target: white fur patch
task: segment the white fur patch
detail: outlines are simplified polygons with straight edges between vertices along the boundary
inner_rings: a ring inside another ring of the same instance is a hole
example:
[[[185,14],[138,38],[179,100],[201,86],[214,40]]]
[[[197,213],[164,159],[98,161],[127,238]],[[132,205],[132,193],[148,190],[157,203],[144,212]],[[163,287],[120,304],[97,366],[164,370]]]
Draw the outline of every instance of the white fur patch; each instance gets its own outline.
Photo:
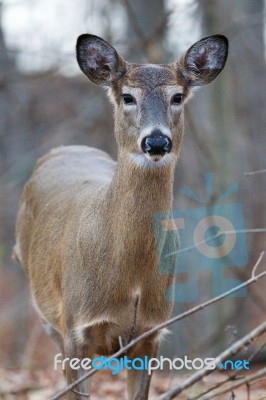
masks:
[[[83,323],[81,323],[74,328],[74,335],[77,341],[81,343],[84,341],[84,330],[85,330],[90,327],[94,327],[96,325],[104,323],[109,321],[107,316],[102,316],[98,318],[96,318],[94,319],[89,322]]]
[[[147,154],[132,153],[128,156],[130,157],[130,161],[135,165],[140,168],[147,169],[155,170],[156,169],[162,169],[170,165],[171,164],[176,162],[176,156],[172,153],[166,154],[163,156],[151,156]]]

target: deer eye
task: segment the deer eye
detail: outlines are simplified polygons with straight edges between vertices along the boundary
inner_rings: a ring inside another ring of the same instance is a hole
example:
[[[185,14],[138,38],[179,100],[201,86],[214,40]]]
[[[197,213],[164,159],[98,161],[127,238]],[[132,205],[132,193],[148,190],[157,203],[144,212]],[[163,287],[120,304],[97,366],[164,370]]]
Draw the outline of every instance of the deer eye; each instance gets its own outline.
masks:
[[[128,104],[127,105],[131,104],[135,104],[136,103],[134,97],[132,95],[128,94],[122,94],[123,100],[124,100],[124,104]]]
[[[182,93],[178,93],[176,94],[172,97],[171,104],[176,105],[177,105],[181,104],[184,98],[184,94]]]

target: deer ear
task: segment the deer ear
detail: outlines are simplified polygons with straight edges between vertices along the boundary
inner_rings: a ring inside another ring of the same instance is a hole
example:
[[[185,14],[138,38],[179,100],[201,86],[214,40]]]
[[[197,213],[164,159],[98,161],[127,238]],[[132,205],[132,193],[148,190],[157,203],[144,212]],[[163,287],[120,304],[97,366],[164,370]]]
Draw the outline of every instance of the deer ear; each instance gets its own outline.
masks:
[[[228,51],[228,39],[222,35],[213,35],[202,39],[191,46],[181,60],[181,71],[186,80],[187,80],[188,86],[199,86],[207,84],[214,80],[224,67],[227,59]]]
[[[79,66],[83,72],[89,79],[89,80],[95,84],[105,86],[109,86],[121,77],[125,72],[125,67],[126,63],[111,45],[102,39],[96,36],[88,34],[84,34],[78,37],[76,48],[77,59]]]

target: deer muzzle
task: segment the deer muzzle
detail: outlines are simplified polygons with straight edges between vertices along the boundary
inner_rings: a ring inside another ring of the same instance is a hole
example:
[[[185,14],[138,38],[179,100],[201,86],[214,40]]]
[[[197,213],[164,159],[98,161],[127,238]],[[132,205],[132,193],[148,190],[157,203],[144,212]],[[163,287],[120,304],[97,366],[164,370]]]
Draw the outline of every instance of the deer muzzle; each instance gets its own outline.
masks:
[[[147,153],[152,156],[154,155],[158,155],[162,156],[166,153],[170,153],[170,152],[172,148],[172,141],[168,136],[164,134],[159,130],[154,130],[150,135],[146,136],[142,139],[141,146],[142,152]]]

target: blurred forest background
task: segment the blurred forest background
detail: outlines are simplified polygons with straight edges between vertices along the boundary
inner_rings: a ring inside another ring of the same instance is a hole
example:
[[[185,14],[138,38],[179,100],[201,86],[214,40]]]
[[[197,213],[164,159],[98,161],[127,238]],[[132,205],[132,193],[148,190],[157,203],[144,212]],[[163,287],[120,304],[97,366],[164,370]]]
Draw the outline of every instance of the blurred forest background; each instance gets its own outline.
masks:
[[[31,306],[28,287],[21,267],[11,260],[12,248],[14,244],[15,219],[23,186],[30,174],[37,158],[57,145],[83,144],[102,148],[116,158],[116,145],[113,135],[112,107],[101,89],[90,84],[79,70],[75,58],[75,44],[78,34],[88,32],[101,36],[111,43],[128,61],[163,63],[176,61],[187,48],[202,37],[218,33],[226,35],[230,42],[229,58],[224,71],[211,85],[197,92],[186,108],[186,132],[180,158],[176,168],[174,191],[174,210],[199,206],[182,193],[181,189],[186,185],[202,198],[206,198],[204,173],[214,173],[214,191],[211,204],[235,182],[240,189],[223,203],[239,202],[243,208],[245,228],[264,228],[266,223],[265,203],[266,173],[246,177],[245,172],[266,169],[266,138],[265,125],[266,89],[265,47],[266,29],[265,0],[84,0],[0,0],[0,302],[0,360],[2,368],[29,367],[51,369],[55,349],[41,328],[39,319]],[[229,298],[174,326],[161,352],[169,356],[182,356],[199,357],[205,354],[211,357],[235,339],[242,336],[265,318],[266,304],[266,281],[262,280],[248,290],[248,296],[241,298]],[[266,233],[247,235],[249,263],[245,267],[229,268],[226,274],[240,280],[247,279],[260,252],[266,249],[265,243]],[[200,301],[211,298],[210,271],[201,276]],[[185,310],[196,303],[176,303],[175,314]],[[260,267],[265,267],[265,259]]]

